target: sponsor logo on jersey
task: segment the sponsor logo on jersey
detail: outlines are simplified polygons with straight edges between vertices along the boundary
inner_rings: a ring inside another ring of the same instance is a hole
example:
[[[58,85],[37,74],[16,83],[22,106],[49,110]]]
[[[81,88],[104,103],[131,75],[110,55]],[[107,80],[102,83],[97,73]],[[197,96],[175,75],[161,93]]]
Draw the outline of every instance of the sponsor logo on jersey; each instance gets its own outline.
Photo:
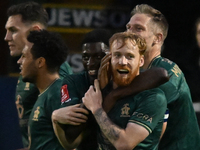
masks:
[[[138,112],[135,112],[134,111],[133,116],[137,116],[136,117],[141,119],[150,123],[152,123],[152,119],[154,119],[150,116],[149,115]]]
[[[182,71],[180,69],[177,65],[174,65],[173,69],[170,70],[173,72],[178,78],[180,74],[181,76]]]
[[[63,85],[61,89],[61,104],[65,103],[70,101],[71,99],[69,96],[69,91],[68,93],[67,85]]]

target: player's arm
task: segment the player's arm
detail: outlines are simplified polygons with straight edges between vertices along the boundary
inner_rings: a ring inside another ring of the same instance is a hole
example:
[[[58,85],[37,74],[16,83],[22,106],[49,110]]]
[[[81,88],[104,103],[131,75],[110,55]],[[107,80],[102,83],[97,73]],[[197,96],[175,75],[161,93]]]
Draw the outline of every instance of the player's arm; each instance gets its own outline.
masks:
[[[52,116],[52,120],[54,131],[57,137],[62,145],[65,149],[71,149],[77,147],[80,143],[82,139],[82,128],[81,131],[77,134],[75,133],[79,128],[80,130],[80,125],[86,123],[87,119],[88,119],[87,116],[89,113],[86,109],[80,107],[80,104],[76,104],[76,105],[69,106],[58,109],[53,112]],[[69,127],[71,132],[72,131],[77,136],[75,137],[74,138],[74,134],[68,132],[70,130],[68,129]],[[73,134],[73,138],[72,136]],[[76,129],[73,129],[74,128]]]
[[[167,109],[165,113],[163,124],[162,130],[160,138],[160,140],[163,136],[167,127],[167,123],[169,115],[169,110]]]
[[[55,123],[53,123],[53,128],[56,135],[60,143],[63,147],[65,150],[71,150],[78,146],[79,142],[77,141],[78,142],[74,141],[73,143],[68,143],[67,139],[66,141],[65,133],[61,127],[60,128],[59,124]],[[79,139],[78,137],[77,139]]]
[[[156,67],[154,68],[152,68],[140,73],[140,75],[136,76],[136,78],[132,81],[130,85],[124,88],[120,87],[113,91],[112,95],[116,98],[120,99],[121,98],[129,95],[136,94],[137,94],[142,91],[158,87],[159,86],[162,84],[167,83],[165,82],[169,81],[169,77],[167,72],[164,68],[160,68]]]
[[[131,149],[135,148],[138,144],[146,138],[149,134],[148,130],[142,126],[134,123],[128,123],[126,128],[124,129],[121,128],[111,122],[106,113],[102,108],[100,108],[94,112],[94,115],[101,129],[101,130],[108,139],[114,146],[117,150]]]

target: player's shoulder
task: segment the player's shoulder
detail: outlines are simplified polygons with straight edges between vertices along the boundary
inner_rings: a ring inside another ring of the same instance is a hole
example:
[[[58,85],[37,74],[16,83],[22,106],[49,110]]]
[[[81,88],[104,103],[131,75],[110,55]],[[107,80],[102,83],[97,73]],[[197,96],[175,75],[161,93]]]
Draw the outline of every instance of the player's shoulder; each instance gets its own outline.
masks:
[[[66,60],[60,67],[59,72],[60,77],[63,78],[68,75],[71,74],[73,74],[72,68],[71,67]]]
[[[22,80],[22,76],[20,75],[17,82],[16,90],[17,94],[18,92],[22,92],[33,91],[31,92],[35,91],[38,91],[37,87],[32,83],[28,82],[23,82]]]
[[[170,77],[178,77],[178,78],[183,76],[183,75],[182,71],[176,63],[172,61],[167,58],[161,57],[162,56],[158,57],[154,60],[153,65],[154,66],[161,67],[166,69]]]
[[[135,100],[136,100],[140,103],[148,104],[149,105],[153,105],[165,107],[167,104],[167,102],[165,94],[160,88],[155,88],[147,90],[146,90],[142,92],[137,95],[136,94]]]
[[[73,74],[68,75],[63,78],[63,84],[78,83],[80,83],[86,80],[87,79],[87,75],[85,71],[79,73]]]
[[[176,63],[172,61],[167,58],[161,57],[162,56],[158,57],[155,61],[155,64],[166,69],[168,71],[172,69],[173,67],[177,65]]]
[[[54,99],[58,98],[60,99],[60,94],[61,96],[60,91],[60,90],[62,86],[62,79],[58,78],[60,79],[57,79],[54,81],[52,83],[45,93],[46,93],[46,98],[48,101],[52,100],[56,100]]]
[[[159,88],[154,88],[152,89],[146,90],[145,93],[147,95],[153,95],[157,96],[164,95],[164,92]]]
[[[54,80],[51,84],[48,90],[49,95],[50,94],[53,94],[57,92],[55,91],[60,91],[60,89],[62,85],[62,79],[58,78],[59,79]]]
[[[138,94],[137,97],[142,97],[143,99],[146,98],[146,99],[148,98],[152,99],[150,98],[154,99],[156,98],[157,99],[161,98],[165,99],[165,95],[163,91],[159,88],[154,88],[152,89],[146,90]]]

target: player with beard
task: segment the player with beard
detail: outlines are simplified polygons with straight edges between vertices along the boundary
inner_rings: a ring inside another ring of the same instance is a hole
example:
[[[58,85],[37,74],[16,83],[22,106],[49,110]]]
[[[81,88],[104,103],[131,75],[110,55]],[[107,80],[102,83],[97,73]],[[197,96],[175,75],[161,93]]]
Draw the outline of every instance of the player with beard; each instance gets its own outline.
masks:
[[[131,95],[121,99],[117,101],[112,109],[107,113],[105,111],[102,106],[103,97],[105,93],[101,93],[101,92],[98,80],[95,79],[94,86],[90,86],[89,90],[85,94],[85,95],[82,99],[83,103],[92,113],[96,120],[99,127],[97,131],[97,137],[98,149],[105,149],[109,150],[120,149],[147,149],[145,150],[153,149],[157,149],[161,133],[163,123],[163,119],[167,104],[166,99],[164,94],[161,90],[157,88],[149,90],[144,91],[140,93],[135,96]],[[112,76],[111,81],[105,88],[107,92],[108,92],[119,87],[123,87],[129,85],[140,73],[140,67],[142,67],[144,63],[144,55],[146,48],[146,43],[144,39],[137,35],[132,33],[125,32],[121,33],[117,33],[112,36],[110,40],[111,62],[111,66]]]

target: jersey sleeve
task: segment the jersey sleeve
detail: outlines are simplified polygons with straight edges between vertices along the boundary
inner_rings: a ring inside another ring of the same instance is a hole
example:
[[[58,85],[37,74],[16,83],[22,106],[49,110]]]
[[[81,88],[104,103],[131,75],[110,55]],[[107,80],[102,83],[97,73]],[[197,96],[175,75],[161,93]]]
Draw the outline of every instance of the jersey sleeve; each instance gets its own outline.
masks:
[[[66,60],[60,67],[59,72],[60,77],[61,79],[68,75],[72,74],[73,72],[70,66]]]
[[[61,107],[64,107],[80,103],[80,99],[81,99],[76,88],[76,85],[74,81],[72,81],[74,80],[69,78],[64,80],[63,79],[63,84],[61,88]]]
[[[147,129],[150,134],[153,130],[157,125],[161,120],[163,122],[164,115],[167,109],[167,103],[166,98],[163,92],[159,89],[154,89],[152,90],[146,91],[143,93],[138,95],[138,106],[130,118],[129,122],[135,123],[142,126]]]
[[[89,84],[86,75],[85,77],[85,73],[81,73],[79,74],[75,74],[67,76],[63,79],[63,82],[61,90],[61,107],[65,107],[71,105],[78,104],[82,102],[82,98],[88,89],[89,88]]]

